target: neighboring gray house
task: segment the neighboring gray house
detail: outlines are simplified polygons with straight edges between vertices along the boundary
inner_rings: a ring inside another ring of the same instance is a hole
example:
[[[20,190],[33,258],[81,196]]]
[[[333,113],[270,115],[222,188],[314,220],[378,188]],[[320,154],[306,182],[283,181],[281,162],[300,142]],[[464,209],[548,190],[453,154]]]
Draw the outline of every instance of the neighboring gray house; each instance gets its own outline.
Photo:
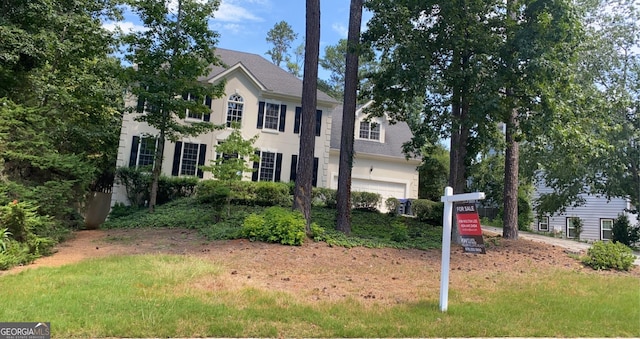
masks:
[[[582,197],[586,203],[577,207],[569,207],[563,214],[547,215],[536,219],[532,229],[538,232],[549,232],[561,235],[566,238],[591,241],[604,240],[610,240],[612,235],[611,230],[615,219],[621,215],[626,215],[633,226],[637,223],[637,216],[624,211],[632,207],[628,199],[616,198],[609,199],[601,196],[584,194]],[[551,193],[552,189],[545,186],[538,185],[534,191],[533,198],[534,202],[541,194]],[[573,225],[576,218],[582,222],[582,230],[578,238],[576,235],[576,231]]]

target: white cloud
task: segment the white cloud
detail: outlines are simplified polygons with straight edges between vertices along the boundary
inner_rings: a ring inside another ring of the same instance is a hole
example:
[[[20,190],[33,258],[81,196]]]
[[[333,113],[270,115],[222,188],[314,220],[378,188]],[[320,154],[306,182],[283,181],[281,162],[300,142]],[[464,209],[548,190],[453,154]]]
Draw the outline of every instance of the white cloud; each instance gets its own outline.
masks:
[[[339,34],[341,38],[347,38],[348,32],[348,28],[343,24],[339,23],[335,23],[331,26],[334,31]]]
[[[218,10],[215,14],[215,18],[218,20],[228,22],[260,21],[263,21],[263,19],[253,14],[247,9],[239,5],[237,5],[232,1],[223,1],[220,5]],[[251,0],[250,3],[254,3],[259,5],[266,4],[266,2],[261,0]]]
[[[237,34],[241,32],[243,26],[242,26],[238,24],[230,23],[231,24],[226,24],[222,26],[223,29],[233,34]]]
[[[103,28],[107,30],[112,32],[118,29],[119,27],[124,33],[135,32],[145,31],[148,29],[147,28],[141,25],[136,24],[132,22],[108,22],[103,24]]]

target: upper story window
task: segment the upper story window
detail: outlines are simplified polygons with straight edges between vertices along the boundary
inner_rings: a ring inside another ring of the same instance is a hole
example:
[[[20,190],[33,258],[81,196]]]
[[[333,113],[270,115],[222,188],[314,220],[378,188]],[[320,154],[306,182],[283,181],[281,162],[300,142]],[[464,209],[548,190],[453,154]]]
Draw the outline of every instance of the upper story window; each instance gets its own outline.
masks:
[[[361,121],[360,124],[359,138],[362,139],[366,139],[379,141],[380,139],[380,124],[379,124],[375,122]]]
[[[279,131],[283,133],[285,129],[286,113],[287,105],[282,104],[263,102],[259,102],[258,113],[257,129],[266,129]]]
[[[228,102],[228,106],[226,124],[229,128],[233,122],[241,123],[243,111],[244,104],[243,103],[243,98],[236,94],[234,94],[229,97]]]
[[[210,114],[197,113],[190,110],[186,108],[185,115],[186,119],[195,120],[206,121],[210,121]],[[182,96],[184,100],[194,101],[198,101],[199,99],[198,97],[190,93],[187,93]],[[210,111],[212,104],[212,99],[207,95],[203,101],[203,104],[209,108]]]
[[[295,111],[294,124],[294,133],[299,135],[301,126],[302,118],[302,108],[298,106]],[[320,136],[322,127],[322,110],[316,110],[315,130],[315,134],[316,136]]]

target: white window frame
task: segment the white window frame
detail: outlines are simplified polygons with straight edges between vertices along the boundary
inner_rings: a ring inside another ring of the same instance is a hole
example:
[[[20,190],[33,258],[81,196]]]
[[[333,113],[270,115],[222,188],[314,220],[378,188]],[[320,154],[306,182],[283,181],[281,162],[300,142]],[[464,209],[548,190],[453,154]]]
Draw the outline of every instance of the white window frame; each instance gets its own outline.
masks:
[[[238,94],[233,94],[228,98],[227,105],[226,126],[231,127],[232,122],[237,122],[238,124],[242,124],[242,120],[244,108],[244,101],[243,97]],[[266,102],[265,104],[265,112],[266,110]]]
[[[376,141],[381,142],[382,131],[381,124],[375,121],[370,121],[362,120],[359,122],[358,135],[358,139]],[[377,138],[372,136],[377,133]],[[368,126],[364,129],[363,126]]]
[[[200,144],[198,143],[183,142],[181,151],[180,156],[180,163],[178,172],[178,176],[197,176],[198,174],[198,167],[200,152]],[[194,173],[192,174],[185,174],[184,172],[185,160],[185,149],[187,145],[195,145],[196,147],[195,162],[193,166],[194,168]]]
[[[188,109],[189,108],[185,109],[185,120],[190,121],[196,121],[200,122],[205,120],[204,119],[205,113],[200,113],[199,116],[194,113],[193,115]],[[193,94],[189,93],[187,95],[187,99],[185,100],[191,101],[195,101],[195,97],[196,98]],[[206,97],[205,97],[202,102],[203,105],[207,104],[206,103]]]
[[[258,172],[258,181],[268,181],[275,182],[276,166],[277,156],[277,152],[261,151],[260,154],[260,162]],[[271,163],[272,166],[266,166],[270,164],[264,162],[270,159],[266,159],[265,154],[268,154],[273,156]],[[270,178],[262,171],[269,170],[271,171]]]
[[[566,225],[565,229],[566,233],[566,238],[570,239],[574,239],[577,238],[577,234],[575,234],[575,229],[576,228],[572,226],[573,223],[571,222],[575,219],[581,219],[578,217],[567,217],[566,220]],[[574,232],[574,236],[571,236],[571,231],[573,231]]]
[[[264,112],[262,124],[263,129],[275,131],[279,131],[281,107],[281,103],[269,102],[265,102],[264,108]],[[273,116],[269,115],[275,111],[275,120]],[[270,127],[273,123],[275,122],[275,127]]]
[[[545,232],[549,232],[549,217],[547,216],[545,216],[538,219],[538,231]],[[544,227],[543,229],[542,225],[546,225],[545,229]]]
[[[614,219],[610,218],[602,218],[604,219],[600,219],[600,239],[603,240],[612,240],[612,232],[614,221]],[[610,236],[609,238],[605,238],[604,233],[605,231],[609,231],[610,232]],[[611,227],[607,229],[604,226],[605,222],[610,222]]]

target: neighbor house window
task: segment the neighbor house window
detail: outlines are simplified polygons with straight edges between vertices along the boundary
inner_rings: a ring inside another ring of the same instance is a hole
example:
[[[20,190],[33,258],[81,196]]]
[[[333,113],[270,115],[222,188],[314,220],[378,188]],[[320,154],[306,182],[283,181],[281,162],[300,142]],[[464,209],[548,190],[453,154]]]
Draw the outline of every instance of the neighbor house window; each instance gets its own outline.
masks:
[[[612,219],[602,219],[600,220],[601,228],[601,240],[611,240],[612,238],[612,231],[614,220]]]
[[[264,129],[273,130],[277,131],[284,132],[285,128],[286,114],[287,105],[265,102],[259,102],[258,112],[257,127],[259,129]]]
[[[566,218],[566,234],[567,238],[577,238],[579,234],[578,233],[582,230],[579,230],[580,225],[581,227],[581,222],[580,218],[576,217],[570,217]]]
[[[201,144],[182,142],[176,142],[173,163],[172,175],[177,176],[194,176],[196,175],[201,178],[203,177],[203,172],[198,167],[205,164],[206,150],[206,144]]]
[[[549,217],[541,217],[538,221],[538,231],[547,232],[549,231]]]
[[[210,121],[210,114],[202,113],[196,113],[189,109],[185,109],[185,116],[187,119],[205,121]],[[190,93],[187,93],[182,96],[184,100],[193,101],[199,101],[200,99],[196,96]],[[212,101],[210,97],[206,96],[202,103],[210,109],[212,105]]]
[[[229,96],[228,103],[227,117],[226,121],[227,127],[231,127],[232,123],[236,122],[241,123],[243,111],[244,106],[242,97],[236,94]]]
[[[254,163],[254,172],[252,177],[252,181],[268,181],[279,182],[281,177],[282,153],[269,152],[265,151],[256,151],[256,155],[260,156],[260,160]]]
[[[157,145],[158,139],[154,137],[148,136],[134,136],[133,139],[131,152],[130,157],[129,167],[151,167],[154,163],[155,152]]]
[[[380,140],[380,126],[379,124],[375,122],[361,121],[360,123],[360,127],[359,138],[361,139]]]

